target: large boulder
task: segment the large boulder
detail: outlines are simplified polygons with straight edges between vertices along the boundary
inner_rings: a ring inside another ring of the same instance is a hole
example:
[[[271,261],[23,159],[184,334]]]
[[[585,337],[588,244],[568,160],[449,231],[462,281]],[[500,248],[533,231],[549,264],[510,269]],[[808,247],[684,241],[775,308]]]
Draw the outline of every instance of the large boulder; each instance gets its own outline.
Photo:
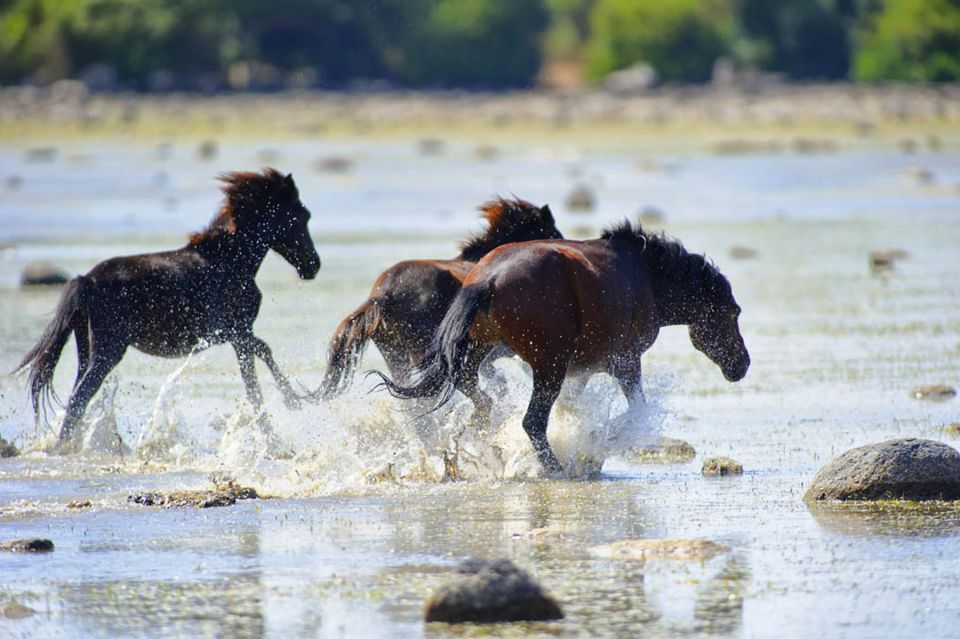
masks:
[[[889,499],[932,500],[960,500],[960,452],[945,444],[930,440],[909,438],[890,440],[849,450],[825,465],[815,476],[804,496],[806,501],[837,500],[866,500]]]
[[[52,541],[40,538],[28,538],[24,539],[13,540],[0,542],[0,551],[36,553],[52,552],[54,549],[54,545]]]
[[[427,601],[424,619],[428,622],[463,623],[487,623],[521,621],[536,621],[562,619],[563,614],[558,604],[546,594],[530,576],[507,559],[493,560],[471,559],[458,566],[459,579],[443,586]]]

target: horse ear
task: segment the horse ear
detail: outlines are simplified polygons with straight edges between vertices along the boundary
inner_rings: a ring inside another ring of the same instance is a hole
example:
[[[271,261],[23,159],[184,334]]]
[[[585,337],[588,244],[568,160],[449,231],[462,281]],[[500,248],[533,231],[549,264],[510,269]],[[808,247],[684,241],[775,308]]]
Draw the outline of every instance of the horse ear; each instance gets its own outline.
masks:
[[[294,187],[295,185],[292,175],[292,173],[288,173],[285,177],[283,181],[283,185],[286,187]]]
[[[545,204],[540,209],[540,211],[545,220],[551,222],[549,223],[554,223],[555,221],[553,217],[552,212],[549,207],[549,205]]]

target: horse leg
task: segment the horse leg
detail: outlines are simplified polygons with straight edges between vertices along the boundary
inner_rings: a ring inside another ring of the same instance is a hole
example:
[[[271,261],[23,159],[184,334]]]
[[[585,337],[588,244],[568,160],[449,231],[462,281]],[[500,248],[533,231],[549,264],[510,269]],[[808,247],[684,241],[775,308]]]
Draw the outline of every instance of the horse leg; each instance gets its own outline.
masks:
[[[90,355],[90,343],[88,331],[89,329],[86,322],[83,322],[74,328],[74,335],[76,343],[78,363],[78,367],[74,385],[74,389],[78,385],[88,370]]]
[[[475,409],[470,420],[470,427],[478,429],[483,429],[489,424],[490,416],[493,406],[493,400],[479,388],[479,369],[493,349],[487,344],[471,342],[469,346],[465,362],[459,379],[455,387],[472,401]]]
[[[558,475],[562,473],[562,468],[558,459],[550,447],[546,434],[550,411],[560,392],[564,377],[566,365],[561,372],[553,370],[534,372],[533,389],[527,411],[523,419],[523,427],[529,438],[537,455],[538,461],[545,472],[551,475]]]
[[[262,394],[256,374],[254,355],[252,348],[248,341],[241,341],[232,343],[237,356],[241,374],[248,399],[258,412],[262,406],[263,402]]]
[[[126,345],[111,345],[107,347],[100,347],[95,339],[88,342],[88,336],[79,337],[80,331],[77,331],[78,341],[78,349],[81,341],[88,346],[87,351],[87,359],[83,375],[78,377],[67,404],[66,413],[61,429],[59,440],[62,445],[72,439],[77,424],[83,416],[90,401],[99,389],[106,377],[121,360],[126,350]]]
[[[248,338],[252,353],[261,359],[268,367],[275,380],[284,396],[284,402],[288,409],[297,410],[301,408],[301,399],[294,391],[289,381],[280,369],[273,358],[271,349],[265,342],[256,336],[250,335]],[[253,377],[256,385],[256,377],[254,372]]]
[[[626,364],[621,363],[610,366],[610,372],[617,380],[627,400],[629,408],[633,408],[636,403],[644,404],[645,400],[642,389],[642,380],[640,359],[639,355],[635,360]]]

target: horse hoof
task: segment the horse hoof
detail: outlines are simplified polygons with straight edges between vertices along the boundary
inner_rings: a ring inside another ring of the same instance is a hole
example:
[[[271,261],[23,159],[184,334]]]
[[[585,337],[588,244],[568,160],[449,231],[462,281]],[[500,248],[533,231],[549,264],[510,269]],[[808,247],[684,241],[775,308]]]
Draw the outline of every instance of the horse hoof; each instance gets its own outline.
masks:
[[[286,396],[284,402],[286,406],[289,410],[300,410],[302,407],[302,402],[299,397],[291,396]]]

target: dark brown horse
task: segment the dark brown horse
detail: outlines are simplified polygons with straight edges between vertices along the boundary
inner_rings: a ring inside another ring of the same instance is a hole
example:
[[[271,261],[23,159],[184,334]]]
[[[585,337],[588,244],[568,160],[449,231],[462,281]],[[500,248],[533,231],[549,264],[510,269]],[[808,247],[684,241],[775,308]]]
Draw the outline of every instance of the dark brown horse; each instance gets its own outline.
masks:
[[[191,236],[187,245],[177,250],[107,259],[67,284],[53,318],[36,345],[26,355],[17,370],[29,367],[29,385],[36,417],[54,395],[51,381],[57,362],[71,331],[76,338],[79,367],[60,433],[61,444],[69,441],[89,402],[109,372],[120,362],[128,346],[161,357],[179,357],[207,344],[230,343],[236,352],[249,400],[258,407],[263,401],[255,370],[254,356],[266,362],[291,408],[299,406],[299,398],[273,359],[269,346],[254,335],[252,327],[258,313],[262,297],[254,278],[269,249],[275,250],[296,269],[302,279],[314,279],[321,265],[307,227],[310,214],[301,202],[293,177],[267,168],[261,173],[229,173],[220,177],[227,200],[207,230]]]
[[[522,424],[546,473],[558,473],[562,469],[546,438],[549,413],[567,375],[605,371],[616,378],[630,403],[641,397],[641,355],[653,344],[662,326],[688,325],[692,344],[718,365],[728,381],[737,381],[745,375],[751,362],[737,324],[740,312],[727,279],[701,255],[688,253],[679,242],[623,224],[605,232],[600,239],[584,241],[538,241],[509,245],[492,251],[474,267],[443,320],[424,361],[417,369],[417,383],[406,387],[380,375],[394,396],[409,398],[440,396],[438,405],[448,401],[465,370],[465,363],[479,351],[480,356],[503,341],[533,369],[533,392]]]
[[[481,205],[480,210],[488,223],[487,231],[463,242],[459,257],[445,260],[414,260],[397,263],[379,276],[368,299],[340,323],[331,340],[326,375],[319,393],[328,398],[342,392],[349,384],[368,340],[372,340],[381,352],[393,377],[400,380],[407,370],[420,362],[449,306],[461,288],[463,280],[477,261],[492,250],[507,243],[539,239],[562,239],[548,206],[538,207],[523,200],[499,198]],[[479,389],[477,370],[488,353],[487,349],[479,358],[470,356],[456,387],[474,402],[479,420],[489,414],[491,399]]]

